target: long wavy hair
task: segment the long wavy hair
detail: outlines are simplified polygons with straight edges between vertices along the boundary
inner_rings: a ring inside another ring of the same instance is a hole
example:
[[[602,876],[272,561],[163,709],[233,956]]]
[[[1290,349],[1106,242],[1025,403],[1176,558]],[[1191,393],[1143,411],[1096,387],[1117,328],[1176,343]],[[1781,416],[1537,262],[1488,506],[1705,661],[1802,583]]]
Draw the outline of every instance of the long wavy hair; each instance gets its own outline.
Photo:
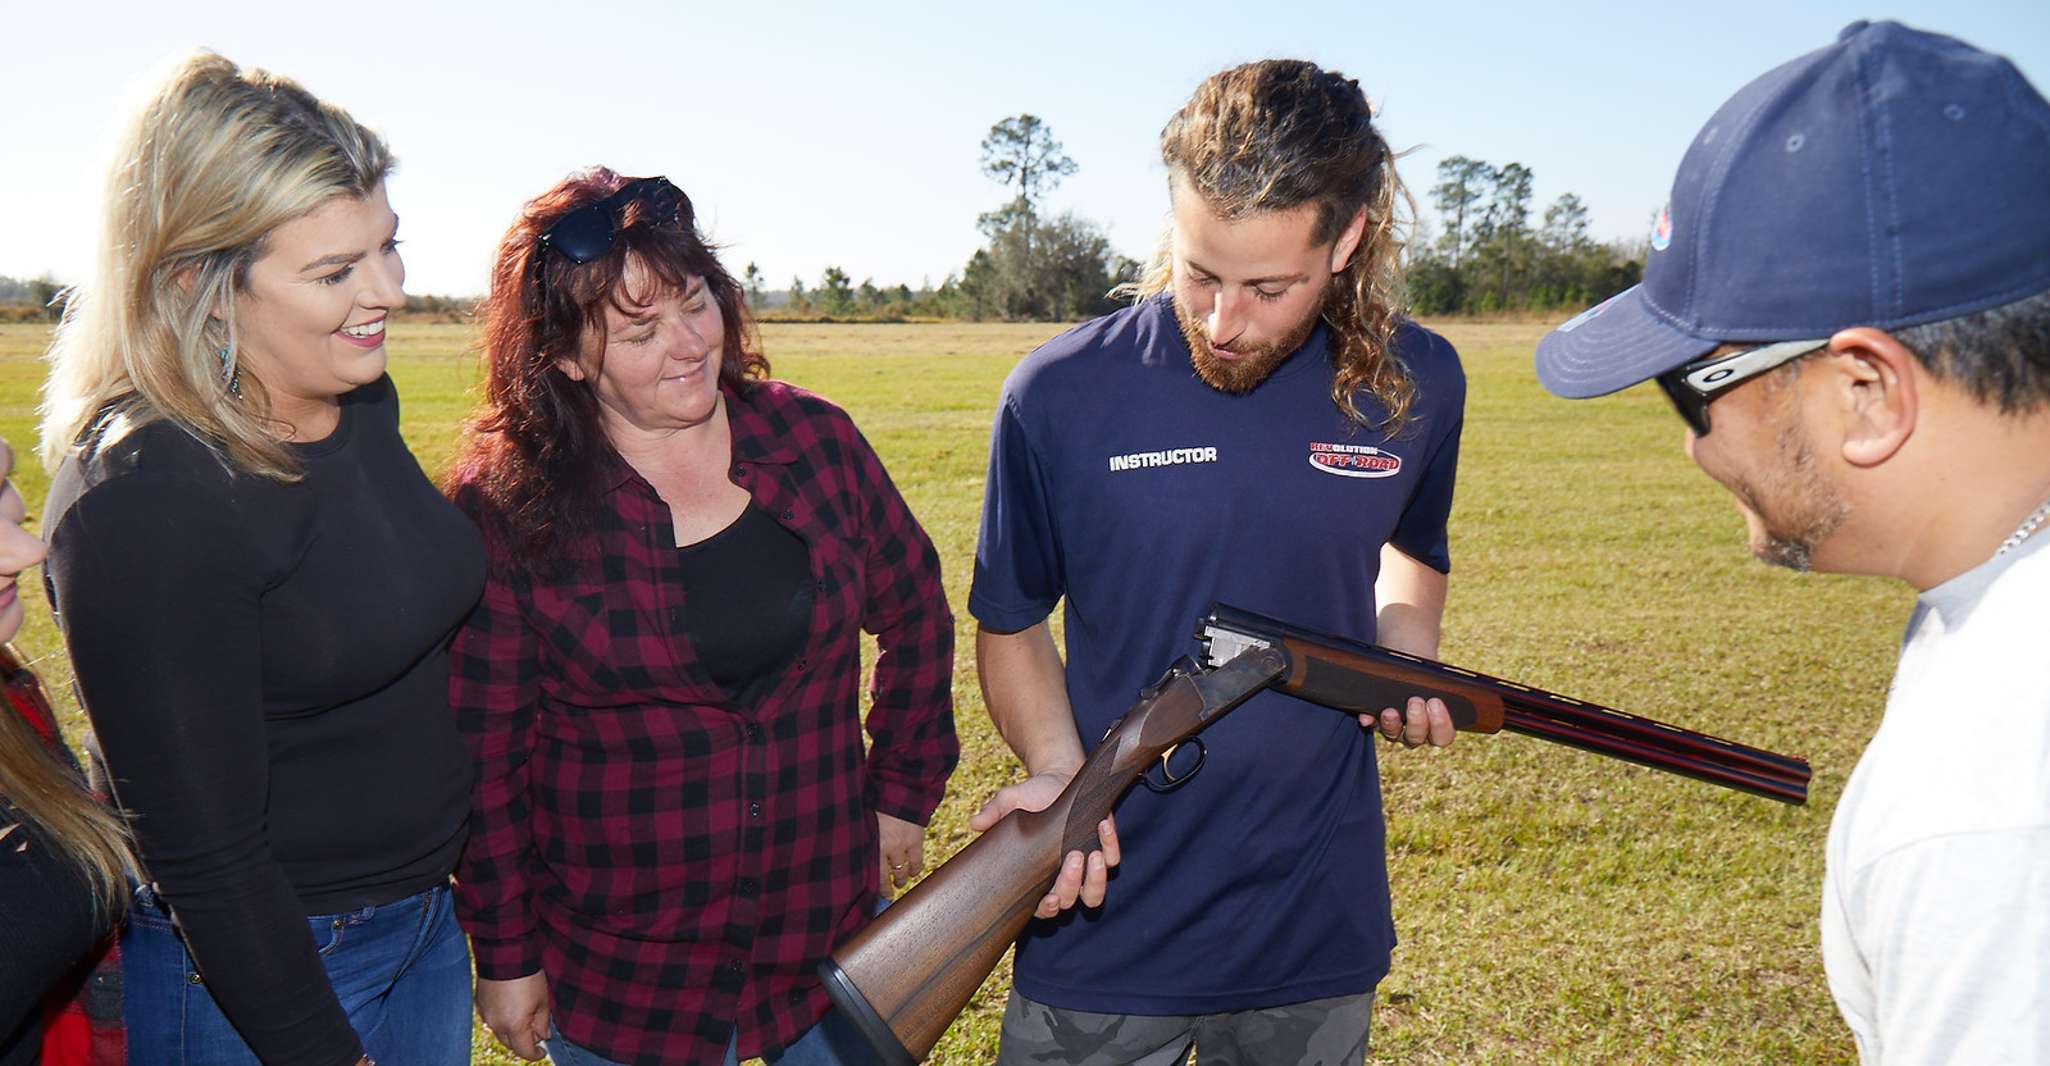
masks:
[[[321,101],[289,79],[259,70],[244,71],[218,55],[202,51],[177,59],[120,128],[108,176],[96,267],[90,282],[72,293],[47,356],[51,368],[43,389],[39,453],[53,469],[90,426],[98,425],[101,444],[156,418],[168,419],[218,452],[234,469],[282,481],[296,481],[299,468],[287,449],[266,429],[270,405],[264,383],[252,369],[239,372],[236,299],[272,231],[338,197],[366,197],[388,176],[394,161],[383,140],[339,108]]]
[[[127,908],[129,877],[136,867],[127,827],[116,811],[87,792],[75,772],[60,759],[52,739],[45,739],[15,707],[0,705],[0,797],[19,821],[0,809],[0,847],[53,847],[84,877],[100,916],[110,918]],[[6,671],[9,688],[37,683],[19,676],[28,669],[13,660],[11,649],[0,649],[0,671]],[[41,723],[54,729],[54,721]]]
[[[1366,222],[1361,242],[1344,271],[1333,280],[1320,314],[1333,333],[1333,402],[1352,422],[1393,435],[1407,423],[1415,385],[1393,348],[1393,338],[1405,316],[1406,295],[1400,256],[1416,205],[1394,169],[1396,156],[1374,125],[1374,110],[1355,80],[1301,60],[1266,60],[1238,66],[1207,78],[1161,131],[1161,156],[1172,178],[1181,176],[1218,217],[1229,220],[1313,204],[1318,208],[1312,239],[1319,244],[1332,242],[1363,208]],[[1172,249],[1165,240],[1135,292],[1148,297],[1172,286]],[[1378,401],[1387,417],[1377,428],[1354,398],[1362,388]]]
[[[643,202],[630,202],[616,220],[616,237],[606,252],[581,265],[542,247],[538,238],[566,214],[607,197],[632,180],[601,167],[574,174],[526,204],[498,247],[489,295],[479,307],[485,375],[481,399],[444,486],[449,495],[476,515],[478,502],[509,550],[512,563],[531,573],[547,573],[585,552],[600,506],[600,478],[617,457],[601,426],[594,385],[607,305],[624,307],[623,279],[630,261],[638,262],[662,285],[682,292],[692,277],[701,278],[720,309],[724,325],[720,384],[743,397],[769,370],[740,286],[697,230],[691,201],[681,193],[674,223],[650,217]],[[561,359],[580,360],[593,371],[582,381],[571,379],[557,365]]]

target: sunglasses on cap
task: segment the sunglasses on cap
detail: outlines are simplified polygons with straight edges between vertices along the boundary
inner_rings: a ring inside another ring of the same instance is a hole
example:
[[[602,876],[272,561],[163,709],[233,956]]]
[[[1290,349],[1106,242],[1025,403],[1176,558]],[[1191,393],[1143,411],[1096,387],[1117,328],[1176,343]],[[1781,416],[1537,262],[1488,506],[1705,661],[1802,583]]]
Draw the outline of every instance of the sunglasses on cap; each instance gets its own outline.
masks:
[[[609,250],[621,228],[619,222],[629,204],[643,204],[641,220],[656,225],[667,225],[676,222],[682,205],[689,203],[686,196],[664,176],[634,179],[606,197],[568,212],[541,234],[537,242],[544,248],[552,249],[579,265],[587,263]]]
[[[1696,437],[1705,437],[1710,433],[1709,404],[1742,383],[1826,347],[1830,341],[1824,339],[1782,342],[1753,347],[1726,355],[1714,355],[1693,361],[1658,376],[1655,380]]]

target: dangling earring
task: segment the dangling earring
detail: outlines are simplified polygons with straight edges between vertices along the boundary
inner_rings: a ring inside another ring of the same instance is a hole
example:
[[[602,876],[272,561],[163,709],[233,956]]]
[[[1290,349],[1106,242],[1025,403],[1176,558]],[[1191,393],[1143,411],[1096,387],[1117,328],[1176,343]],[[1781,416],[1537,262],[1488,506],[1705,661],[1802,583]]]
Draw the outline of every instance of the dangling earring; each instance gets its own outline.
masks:
[[[217,353],[221,366],[221,371],[226,379],[226,386],[231,395],[240,397],[239,383],[239,366],[231,366],[231,349],[224,344]]]

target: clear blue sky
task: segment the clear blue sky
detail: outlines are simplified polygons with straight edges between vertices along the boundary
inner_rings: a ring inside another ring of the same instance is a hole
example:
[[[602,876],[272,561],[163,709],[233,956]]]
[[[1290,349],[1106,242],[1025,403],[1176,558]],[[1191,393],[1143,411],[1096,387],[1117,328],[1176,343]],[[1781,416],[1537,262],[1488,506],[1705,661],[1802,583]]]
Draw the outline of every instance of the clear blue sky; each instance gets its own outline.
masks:
[[[757,261],[775,288],[834,264],[880,283],[939,281],[978,246],[974,217],[1005,197],[978,169],[978,142],[995,120],[1029,110],[1045,119],[1080,167],[1051,200],[1103,223],[1122,252],[1144,259],[1166,208],[1155,142],[1160,125],[1207,73],[1253,58],[1301,55],[1356,77],[1380,106],[1390,141],[1417,149],[1402,168],[1421,200],[1444,154],[1533,168],[1537,208],[1570,190],[1590,204],[1597,237],[1639,237],[1662,201],[1685,143],[1730,92],[1767,68],[1826,43],[1854,17],[1893,17],[2007,54],[2040,88],[2050,88],[2050,3],[2043,0],[1903,0],[1866,4],[1745,0],[1687,5],[1559,0],[1552,3],[1184,2],[1153,11],[1141,4],[1038,2],[1024,5],[591,2],[340,3],[0,0],[8,41],[0,71],[0,274],[82,280],[89,270],[104,143],[124,91],[159,58],[196,45],[291,75],[385,133],[402,161],[392,186],[414,293],[476,293],[492,249],[520,202],[578,166],[602,162],[629,173],[667,173],[691,194],[733,269]]]

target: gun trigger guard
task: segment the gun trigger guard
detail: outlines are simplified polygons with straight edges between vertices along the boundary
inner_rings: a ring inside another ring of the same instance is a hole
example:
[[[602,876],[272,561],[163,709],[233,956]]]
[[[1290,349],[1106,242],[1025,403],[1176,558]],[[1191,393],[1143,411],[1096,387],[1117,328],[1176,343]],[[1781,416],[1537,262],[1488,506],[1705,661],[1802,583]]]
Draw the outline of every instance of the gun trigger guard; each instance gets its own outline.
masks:
[[[1200,771],[1207,756],[1207,750],[1199,737],[1190,736],[1179,744],[1164,751],[1156,762],[1152,763],[1140,777],[1141,784],[1157,794],[1168,794],[1183,785]],[[1193,745],[1197,753],[1195,763],[1178,776],[1169,770],[1169,761],[1183,745]],[[1155,781],[1156,770],[1160,779]]]

